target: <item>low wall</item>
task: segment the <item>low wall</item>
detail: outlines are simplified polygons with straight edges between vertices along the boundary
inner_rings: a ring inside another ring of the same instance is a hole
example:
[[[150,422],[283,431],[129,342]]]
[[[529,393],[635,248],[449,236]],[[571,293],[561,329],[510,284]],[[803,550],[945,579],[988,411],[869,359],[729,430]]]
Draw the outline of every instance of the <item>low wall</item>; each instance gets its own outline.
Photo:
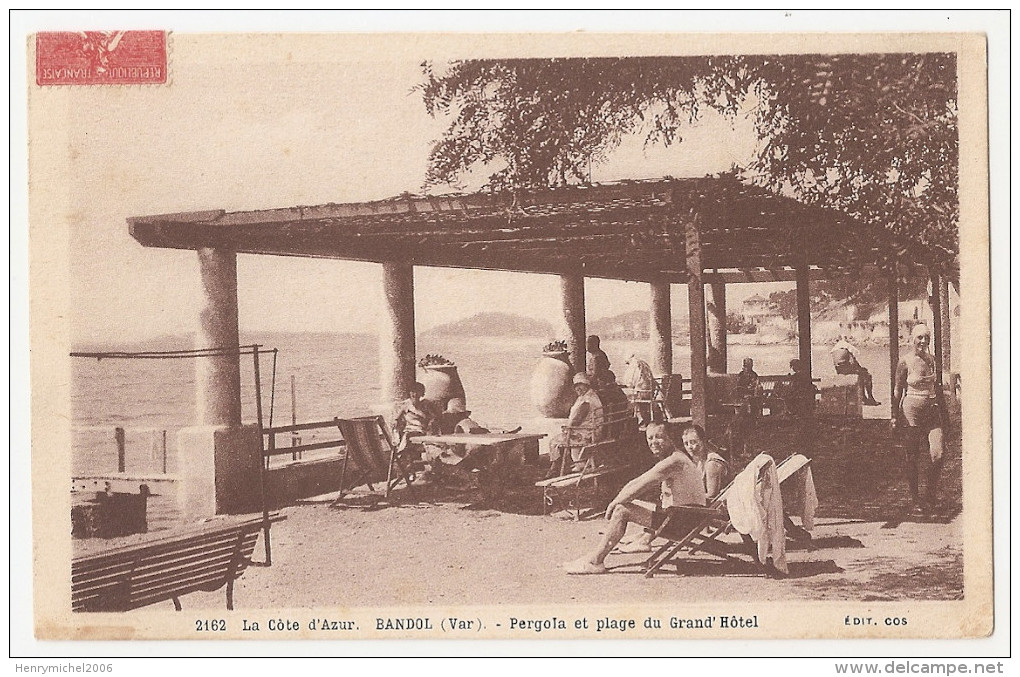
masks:
[[[343,456],[297,462],[281,467],[268,470],[265,475],[267,503],[272,508],[277,508],[292,504],[297,500],[340,490],[340,483],[343,461]],[[345,483],[350,487],[352,477],[356,474],[352,463],[348,468],[348,476]]]

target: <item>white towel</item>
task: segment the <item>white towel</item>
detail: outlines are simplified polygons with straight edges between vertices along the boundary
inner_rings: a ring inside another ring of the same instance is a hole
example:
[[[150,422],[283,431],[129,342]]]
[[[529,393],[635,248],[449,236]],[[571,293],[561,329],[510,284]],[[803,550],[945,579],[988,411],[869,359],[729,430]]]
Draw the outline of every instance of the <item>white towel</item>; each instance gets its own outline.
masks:
[[[803,528],[808,531],[813,530],[815,513],[819,504],[814,484],[812,471],[809,465],[799,470],[782,483],[784,506],[791,516],[795,515],[801,518]]]
[[[766,454],[759,454],[735,478],[726,495],[727,508],[732,525],[738,532],[750,536],[757,545],[759,560],[764,564],[770,557],[775,568],[784,573],[788,573],[785,557],[785,533],[783,508],[779,482],[774,459]]]

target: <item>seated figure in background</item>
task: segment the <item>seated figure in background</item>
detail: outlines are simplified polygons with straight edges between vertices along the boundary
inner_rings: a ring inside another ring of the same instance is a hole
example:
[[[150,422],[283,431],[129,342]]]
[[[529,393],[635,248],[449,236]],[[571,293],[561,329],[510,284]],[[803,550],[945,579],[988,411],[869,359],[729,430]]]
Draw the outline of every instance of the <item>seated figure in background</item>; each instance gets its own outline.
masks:
[[[597,383],[604,377],[604,373],[610,370],[610,362],[606,353],[601,349],[599,336],[595,335],[589,335],[586,341],[586,356],[585,371],[592,383]]]
[[[848,336],[842,336],[833,347],[830,353],[836,373],[842,375],[856,375],[858,379],[858,387],[862,403],[866,406],[877,406],[882,404],[875,399],[873,392],[873,380],[869,371],[860,364],[856,347],[850,341]]]
[[[616,381],[615,373],[611,370],[604,373],[600,382],[594,385],[603,407],[603,414],[610,410],[615,415],[627,411],[627,419],[632,420],[629,410],[629,399],[624,391]],[[624,420],[615,420],[606,424],[603,433],[605,438],[616,438],[624,431]]]
[[[566,426],[573,429],[569,433],[561,432],[552,439],[550,445],[550,464],[546,477],[554,477],[559,471],[563,454],[569,451],[576,455],[584,445],[597,441],[598,434],[597,425],[600,418],[603,405],[596,391],[592,389],[590,380],[585,373],[578,373],[572,378],[576,398],[570,410]],[[576,462],[579,458],[572,458]]]
[[[653,373],[647,362],[639,358],[635,354],[631,354],[625,362],[628,368],[624,378],[624,387],[628,390],[631,401],[635,403],[636,412],[641,425],[651,421],[651,401],[654,395],[655,381]]]
[[[426,434],[438,434],[440,417],[434,403],[424,399],[425,389],[423,384],[415,382],[409,391],[408,398],[401,402],[398,406],[395,418],[395,431],[398,438],[398,450],[402,451],[413,443],[414,437]]]

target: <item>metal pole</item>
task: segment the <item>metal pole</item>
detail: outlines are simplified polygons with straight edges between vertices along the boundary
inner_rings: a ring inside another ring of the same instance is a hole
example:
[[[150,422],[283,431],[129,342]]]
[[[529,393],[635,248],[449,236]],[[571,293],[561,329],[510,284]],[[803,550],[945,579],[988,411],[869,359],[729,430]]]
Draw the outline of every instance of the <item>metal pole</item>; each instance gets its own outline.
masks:
[[[899,362],[899,325],[898,302],[898,284],[896,270],[889,277],[888,307],[889,323],[889,350],[890,390],[889,397],[892,404],[892,418],[896,417],[898,403],[895,401],[896,383],[896,374]]]
[[[296,387],[295,376],[292,374],[290,378],[292,411],[292,425],[296,425]],[[291,446],[293,447],[297,446],[299,442],[299,438],[296,431],[291,431]],[[297,460],[297,452],[292,452],[292,460]]]
[[[271,566],[271,551],[270,524],[265,487],[265,447],[262,411],[259,354],[258,346],[253,346],[255,392],[256,390],[256,421],[260,454],[259,471],[260,496],[262,507],[266,562],[266,566]]]
[[[268,427],[272,428],[274,418],[275,396],[275,388],[277,365],[278,348],[274,348],[272,351],[273,355],[273,359],[271,383],[271,396],[269,418]]]

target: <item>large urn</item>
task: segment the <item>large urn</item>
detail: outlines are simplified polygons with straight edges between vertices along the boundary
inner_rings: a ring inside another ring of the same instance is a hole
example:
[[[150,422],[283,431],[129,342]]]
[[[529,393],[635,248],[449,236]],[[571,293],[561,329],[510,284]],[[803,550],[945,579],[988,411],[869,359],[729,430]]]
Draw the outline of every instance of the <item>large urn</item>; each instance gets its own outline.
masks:
[[[431,365],[421,367],[422,374],[420,381],[425,387],[425,399],[435,403],[444,411],[450,399],[459,398],[466,403],[465,391],[457,370],[456,365]]]
[[[568,416],[570,408],[575,398],[572,383],[572,371],[566,351],[544,352],[533,373],[531,383],[531,402],[543,416],[551,418],[564,418]]]

